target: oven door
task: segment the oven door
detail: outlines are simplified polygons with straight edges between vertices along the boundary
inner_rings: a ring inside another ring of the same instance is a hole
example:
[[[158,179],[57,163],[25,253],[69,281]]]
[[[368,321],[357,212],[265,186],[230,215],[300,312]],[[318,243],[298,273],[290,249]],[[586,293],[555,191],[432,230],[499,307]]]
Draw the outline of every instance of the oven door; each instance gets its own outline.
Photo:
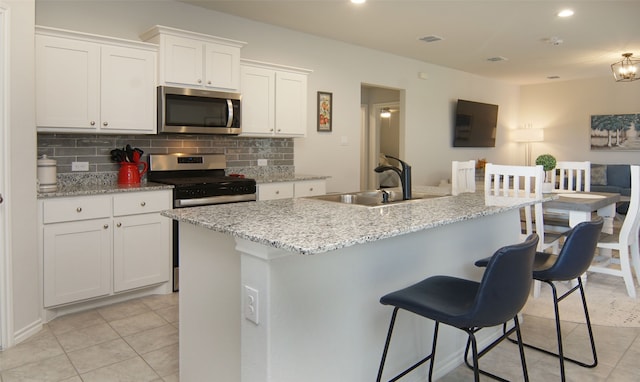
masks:
[[[158,133],[180,133],[225,134],[236,135],[240,133],[240,95],[235,93],[228,93],[182,88],[158,86]]]

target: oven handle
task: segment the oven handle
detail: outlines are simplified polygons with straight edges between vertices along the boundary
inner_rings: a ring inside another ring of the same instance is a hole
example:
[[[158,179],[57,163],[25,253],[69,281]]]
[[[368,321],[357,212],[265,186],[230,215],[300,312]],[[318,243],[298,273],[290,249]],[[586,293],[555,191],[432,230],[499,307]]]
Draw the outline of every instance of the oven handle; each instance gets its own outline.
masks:
[[[174,208],[188,207],[208,205],[241,202],[256,201],[256,194],[242,194],[240,195],[234,195],[216,196],[203,198],[185,199],[178,199],[174,201]]]

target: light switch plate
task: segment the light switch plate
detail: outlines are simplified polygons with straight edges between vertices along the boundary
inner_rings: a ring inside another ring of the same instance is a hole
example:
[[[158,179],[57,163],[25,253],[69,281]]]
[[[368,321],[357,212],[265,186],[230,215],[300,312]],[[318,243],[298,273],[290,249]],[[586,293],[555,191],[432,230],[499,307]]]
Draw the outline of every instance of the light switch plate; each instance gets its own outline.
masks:
[[[72,162],[72,171],[89,171],[89,162]]]

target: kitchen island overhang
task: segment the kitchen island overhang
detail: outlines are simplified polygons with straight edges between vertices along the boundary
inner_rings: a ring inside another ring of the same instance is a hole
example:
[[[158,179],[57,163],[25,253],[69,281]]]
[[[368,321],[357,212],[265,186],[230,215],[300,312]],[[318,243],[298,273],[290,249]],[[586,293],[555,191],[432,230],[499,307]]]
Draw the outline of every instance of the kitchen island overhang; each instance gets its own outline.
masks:
[[[426,200],[422,202],[371,209],[303,199],[294,199],[165,211],[164,215],[180,221],[181,247],[180,360],[181,380],[192,381],[207,379],[231,381],[369,381],[375,378],[391,310],[378,303],[380,296],[435,274],[446,274],[480,280],[483,271],[473,266],[474,260],[491,255],[497,248],[520,241],[518,203],[488,207],[481,193]],[[394,340],[399,345],[388,355],[387,370],[390,375],[428,353],[433,327],[432,321],[400,314]],[[459,331],[443,327],[434,374],[440,377],[461,363],[466,337]],[[258,325],[245,317],[251,316],[246,287],[258,293],[252,306],[257,312]],[[499,327],[483,332],[482,341],[497,336]]]

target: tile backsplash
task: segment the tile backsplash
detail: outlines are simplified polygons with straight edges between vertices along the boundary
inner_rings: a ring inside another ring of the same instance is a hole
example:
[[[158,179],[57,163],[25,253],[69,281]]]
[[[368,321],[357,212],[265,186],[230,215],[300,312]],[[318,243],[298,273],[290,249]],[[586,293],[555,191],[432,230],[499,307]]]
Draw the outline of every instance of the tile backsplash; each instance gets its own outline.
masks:
[[[39,157],[44,155],[57,160],[58,177],[81,176],[94,176],[98,173],[117,173],[120,164],[111,160],[110,150],[117,148],[122,148],[129,144],[144,151],[142,160],[146,161],[148,153],[213,153],[226,155],[228,172],[242,173],[252,177],[274,174],[294,174],[294,142],[292,138],[254,138],[219,135],[196,135],[174,134],[150,135],[115,135],[38,133],[37,152]],[[72,172],[71,168],[74,161],[89,163],[89,172]],[[267,159],[267,166],[258,166],[258,159]]]

